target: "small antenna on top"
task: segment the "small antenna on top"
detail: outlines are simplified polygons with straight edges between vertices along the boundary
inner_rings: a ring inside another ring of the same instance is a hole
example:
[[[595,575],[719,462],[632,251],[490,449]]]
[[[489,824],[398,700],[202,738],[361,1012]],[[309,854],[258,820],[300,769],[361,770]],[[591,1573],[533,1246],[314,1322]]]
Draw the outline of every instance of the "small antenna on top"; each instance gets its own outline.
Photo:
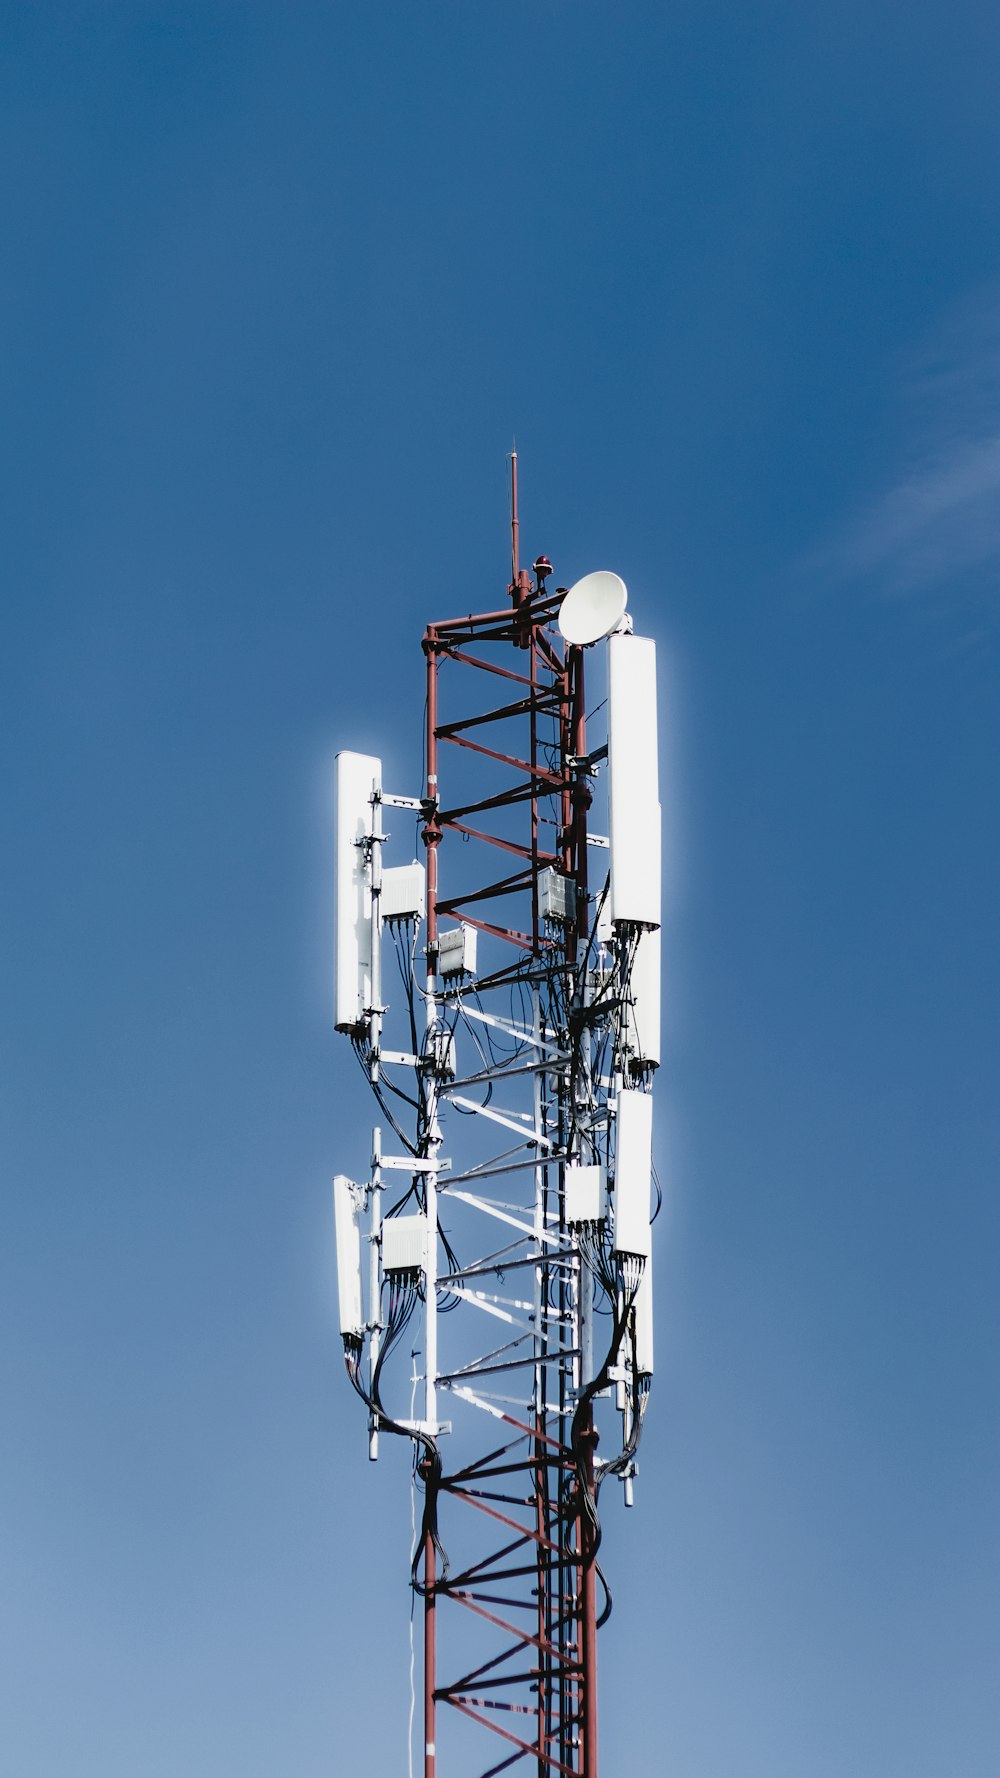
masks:
[[[511,559],[512,575],[509,589],[515,608],[519,608],[531,595],[531,576],[520,568],[519,555],[519,523],[517,451],[515,438],[510,455],[511,475],[510,495],[511,499]]]
[[[511,530],[512,588],[517,587],[519,583],[519,532],[517,455],[516,438],[512,444],[511,459]]]

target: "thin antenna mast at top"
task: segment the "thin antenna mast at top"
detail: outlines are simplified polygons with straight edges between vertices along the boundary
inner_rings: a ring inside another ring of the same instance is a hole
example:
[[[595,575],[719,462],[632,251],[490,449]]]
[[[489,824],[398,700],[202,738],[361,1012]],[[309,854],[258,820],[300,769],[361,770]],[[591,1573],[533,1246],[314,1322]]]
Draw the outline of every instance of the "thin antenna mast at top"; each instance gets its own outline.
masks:
[[[510,456],[511,470],[511,552],[512,577],[509,589],[515,608],[519,608],[532,595],[532,584],[529,572],[521,570],[519,558],[518,460],[515,440]]]
[[[512,587],[517,587],[519,582],[519,530],[517,462],[516,440],[511,451],[511,538],[512,560]]]

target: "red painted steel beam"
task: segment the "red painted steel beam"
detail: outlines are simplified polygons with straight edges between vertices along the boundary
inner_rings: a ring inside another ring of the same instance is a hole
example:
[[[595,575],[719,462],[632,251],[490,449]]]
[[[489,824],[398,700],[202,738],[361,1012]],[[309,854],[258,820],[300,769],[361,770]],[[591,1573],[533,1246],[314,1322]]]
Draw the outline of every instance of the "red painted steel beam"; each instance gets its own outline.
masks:
[[[470,1596],[463,1593],[450,1593],[441,1588],[442,1596],[446,1596],[512,1637],[519,1640],[522,1646],[526,1644],[540,1649],[551,1656],[563,1666],[577,1670],[574,1663],[554,1644],[528,1635],[518,1626],[511,1624],[477,1604]]]
[[[510,704],[437,726],[438,739],[449,738],[455,733],[465,729],[528,714],[535,710],[542,714],[555,714],[557,690],[546,691],[544,687],[539,690],[529,681],[533,688],[533,695]]]
[[[563,784],[563,776],[540,766],[533,766],[529,763],[518,758],[484,746],[458,734],[442,734],[439,728],[437,732],[440,738],[523,772],[533,778],[552,785],[558,788]]]
[[[439,914],[452,913],[455,907],[494,898],[523,890],[529,885],[531,878],[530,872],[522,871],[483,887],[482,889],[468,892],[454,898],[438,900],[437,907]]]
[[[517,784],[485,799],[441,811],[438,818],[442,825],[447,824],[453,825],[456,819],[475,813],[481,813],[530,801],[532,794],[530,785]]]
[[[515,1764],[524,1758],[527,1752],[535,1752],[533,1748],[519,1750],[507,1758],[489,1768],[485,1773],[481,1774],[479,1778],[499,1778],[499,1774],[510,1769]]]
[[[526,686],[531,686],[531,679],[494,663],[470,655],[466,652],[450,646],[446,646],[441,650],[448,658],[467,664],[500,677],[506,678]]]
[[[509,1731],[481,1716],[468,1706],[455,1701],[452,1705],[476,1722],[517,1746],[525,1753],[537,1754],[537,1743],[527,1743]],[[547,1768],[566,1775],[566,1778],[577,1778],[573,1768],[556,1759],[553,1755],[543,1752],[541,1756]]]
[[[494,846],[526,859],[532,859],[531,849],[511,841],[472,828],[459,821],[445,820],[439,816],[440,824]],[[538,850],[537,857],[538,862],[557,866],[561,861],[557,854]]]
[[[462,1499],[478,1510],[504,1524],[511,1529],[524,1534],[535,1544],[546,1549],[555,1554],[565,1554],[561,1545],[486,1505],[474,1496],[461,1489],[447,1488],[442,1483],[442,1489],[455,1498]],[[442,1591],[447,1586],[447,1582],[442,1582]]]

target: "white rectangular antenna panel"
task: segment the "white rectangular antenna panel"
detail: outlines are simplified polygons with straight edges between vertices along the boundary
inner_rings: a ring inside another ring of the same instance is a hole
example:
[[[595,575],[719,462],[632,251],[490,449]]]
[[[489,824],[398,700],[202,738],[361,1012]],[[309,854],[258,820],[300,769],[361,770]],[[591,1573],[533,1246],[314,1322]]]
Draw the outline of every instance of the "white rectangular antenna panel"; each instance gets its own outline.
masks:
[[[425,1265],[427,1238],[427,1219],[424,1213],[385,1218],[381,1225],[382,1255],[382,1273],[422,1271]]]
[[[653,1356],[653,1282],[652,1257],[651,1252],[646,1259],[635,1300],[636,1370],[640,1377],[652,1377],[654,1369]]]
[[[661,932],[657,930],[642,930],[639,936],[629,979],[629,992],[632,1002],[626,1014],[626,1038],[634,1063],[658,1067],[661,1057]]]
[[[477,952],[477,928],[463,924],[453,928],[438,930],[438,970],[442,977],[475,973]]]
[[[610,916],[613,922],[632,922],[653,927],[660,925],[660,836],[656,686],[656,648],[654,640],[622,633],[608,638],[608,762],[611,888],[610,893]]]
[[[567,1163],[565,1169],[565,1221],[568,1226],[604,1222],[606,1213],[606,1178],[605,1169],[598,1165],[587,1165]]]
[[[373,789],[381,789],[381,761],[376,757],[344,751],[336,755],[335,770],[335,1024],[338,1030],[357,1031],[365,1025],[372,998],[372,903],[369,871],[365,857],[365,848],[357,842],[371,836],[373,817],[371,800]]]
[[[403,919],[423,919],[425,911],[425,867],[415,860],[411,865],[390,867],[383,870],[381,882],[380,913],[384,921]]]
[[[550,867],[540,871],[538,880],[540,913],[544,919],[562,923],[572,923],[576,918],[576,882]]]
[[[359,1220],[360,1204],[359,1189],[345,1176],[339,1175],[333,1178],[333,1189],[340,1328],[342,1335],[360,1340],[365,1332],[362,1300],[361,1241]]]
[[[638,1090],[624,1089],[617,1096],[615,1187],[614,1191],[615,1219],[613,1250],[616,1254],[648,1257],[651,1249],[650,1196],[652,1156],[652,1096]]]

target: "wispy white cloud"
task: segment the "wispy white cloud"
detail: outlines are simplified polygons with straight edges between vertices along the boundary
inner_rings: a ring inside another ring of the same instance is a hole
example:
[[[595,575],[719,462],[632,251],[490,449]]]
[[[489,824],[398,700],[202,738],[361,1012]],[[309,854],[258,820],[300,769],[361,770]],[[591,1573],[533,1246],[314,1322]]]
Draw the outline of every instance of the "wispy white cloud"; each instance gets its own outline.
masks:
[[[898,595],[934,588],[954,591],[1000,589],[1000,288],[993,287],[957,308],[905,367],[901,383],[907,445],[885,487],[863,512],[849,522],[826,554],[828,568],[840,575],[877,575],[886,592]]]
[[[857,573],[881,568],[888,571],[892,589],[900,592],[931,584],[983,564],[1000,561],[1000,430],[986,439],[955,441],[937,456],[888,490],[862,520],[848,530],[841,547],[842,564]]]

